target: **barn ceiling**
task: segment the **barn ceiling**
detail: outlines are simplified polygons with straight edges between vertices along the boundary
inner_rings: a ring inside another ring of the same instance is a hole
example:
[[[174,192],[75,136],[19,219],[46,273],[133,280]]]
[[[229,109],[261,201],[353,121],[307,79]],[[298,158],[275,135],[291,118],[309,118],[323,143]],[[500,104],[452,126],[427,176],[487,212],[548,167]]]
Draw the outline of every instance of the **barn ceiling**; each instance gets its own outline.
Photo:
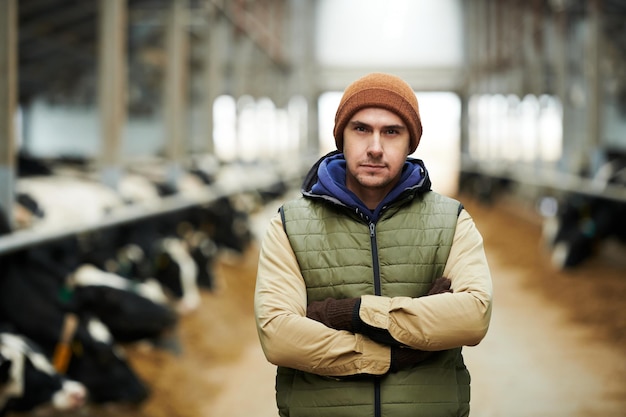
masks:
[[[35,98],[42,97],[49,101],[67,104],[88,105],[95,102],[98,50],[99,0],[19,0],[18,5],[18,27],[19,37],[18,52],[19,102],[25,105]],[[127,0],[128,12],[128,31],[127,36],[129,86],[134,86],[129,95],[131,112],[141,112],[143,107],[155,105],[156,93],[161,87],[163,67],[165,18],[171,6],[171,0]],[[203,13],[207,11],[206,2],[191,0],[188,6]],[[197,39],[192,30],[191,40]]]
[[[23,105],[38,97],[43,97],[50,101],[81,105],[95,103],[98,48],[98,0],[18,0],[19,101]],[[126,0],[128,8],[128,45],[129,113],[150,112],[159,100],[164,64],[164,31],[166,14],[171,6],[173,0]],[[626,2],[622,0],[602,0],[604,31],[610,42],[622,57],[626,56]],[[535,3],[546,12],[566,11],[573,19],[585,16],[590,0],[541,0]],[[258,7],[251,4],[266,3],[273,0],[220,0],[188,0],[192,18],[202,19],[211,4],[236,4],[243,7]],[[200,67],[202,63],[194,58],[193,45],[202,42],[202,34],[191,30],[191,69]]]

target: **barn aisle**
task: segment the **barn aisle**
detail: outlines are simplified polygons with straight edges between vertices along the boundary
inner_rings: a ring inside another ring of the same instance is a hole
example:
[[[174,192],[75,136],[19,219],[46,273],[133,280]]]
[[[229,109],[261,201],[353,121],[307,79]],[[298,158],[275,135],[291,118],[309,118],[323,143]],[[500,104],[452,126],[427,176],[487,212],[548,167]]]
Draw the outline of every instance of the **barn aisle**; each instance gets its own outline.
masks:
[[[183,318],[180,324],[179,334],[182,350],[181,355],[168,358],[167,364],[156,365],[148,360],[151,355],[141,358],[142,364],[137,363],[139,372],[155,372],[158,382],[153,396],[138,412],[137,416],[162,417],[222,416],[227,417],[268,417],[277,415],[274,403],[274,379],[275,367],[266,362],[258,342],[253,313],[253,299],[258,247],[255,243],[243,256],[233,253],[222,255],[216,267],[217,287],[213,292],[203,292],[201,308],[189,316]],[[155,380],[149,377],[153,385]]]
[[[508,416],[513,417],[541,416],[546,417],[626,417],[626,313],[623,308],[623,299],[626,294],[625,260],[604,258],[595,260],[575,271],[566,273],[555,271],[549,266],[539,243],[540,231],[539,219],[530,211],[501,202],[492,207],[479,206],[467,200],[466,206],[474,218],[484,237],[494,284],[494,308],[489,334],[478,346],[463,349],[466,363],[472,374],[472,415],[480,417]]]

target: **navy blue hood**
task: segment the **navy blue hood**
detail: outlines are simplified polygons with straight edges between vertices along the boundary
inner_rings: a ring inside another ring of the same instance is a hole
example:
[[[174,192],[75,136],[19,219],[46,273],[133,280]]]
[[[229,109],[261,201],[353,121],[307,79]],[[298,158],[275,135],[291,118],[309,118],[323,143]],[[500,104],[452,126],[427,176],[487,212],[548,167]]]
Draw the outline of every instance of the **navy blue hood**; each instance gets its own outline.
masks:
[[[373,211],[366,207],[362,201],[346,187],[346,163],[343,153],[335,150],[319,159],[307,175],[302,186],[302,192],[305,197],[323,199],[339,205],[354,209],[371,221],[376,221],[380,215],[381,211],[391,203],[408,194],[422,193],[431,190],[431,182],[423,161],[408,157],[402,170],[400,181],[387,195],[381,203]]]

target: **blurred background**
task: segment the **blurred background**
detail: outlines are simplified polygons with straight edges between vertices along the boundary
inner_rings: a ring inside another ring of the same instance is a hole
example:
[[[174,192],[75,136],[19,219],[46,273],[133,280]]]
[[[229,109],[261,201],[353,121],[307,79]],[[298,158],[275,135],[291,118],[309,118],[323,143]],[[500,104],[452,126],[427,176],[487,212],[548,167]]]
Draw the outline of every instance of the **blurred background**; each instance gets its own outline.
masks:
[[[274,415],[274,366],[266,362],[256,339],[252,305],[259,242],[269,219],[284,200],[297,196],[302,177],[319,157],[334,149],[334,115],[344,87],[368,72],[389,72],[404,78],[417,93],[425,133],[413,157],[424,159],[436,191],[462,200],[483,234],[494,281],[495,299],[492,327],[482,344],[464,350],[473,381],[472,416],[626,416],[626,100],[626,1],[615,0],[0,0],[0,415],[171,416],[267,417]]]

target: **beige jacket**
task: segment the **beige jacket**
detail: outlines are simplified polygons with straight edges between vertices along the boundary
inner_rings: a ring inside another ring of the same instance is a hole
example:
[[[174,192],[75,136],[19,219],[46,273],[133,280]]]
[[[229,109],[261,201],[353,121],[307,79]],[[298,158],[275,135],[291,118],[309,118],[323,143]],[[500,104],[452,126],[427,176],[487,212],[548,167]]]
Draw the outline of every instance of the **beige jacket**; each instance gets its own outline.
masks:
[[[324,376],[345,376],[365,373],[379,375],[388,372],[390,364],[390,348],[375,342],[362,335],[333,329],[306,317],[307,300],[305,284],[278,213],[271,220],[261,246],[255,294],[256,323],[262,347],[268,361],[274,364]],[[492,302],[492,283],[481,236],[469,214],[464,209],[459,216],[451,250],[443,275],[451,279],[453,292],[418,298],[362,295],[360,318],[367,324],[388,330],[395,339],[413,348],[433,351],[478,344],[485,337],[490,321]]]

